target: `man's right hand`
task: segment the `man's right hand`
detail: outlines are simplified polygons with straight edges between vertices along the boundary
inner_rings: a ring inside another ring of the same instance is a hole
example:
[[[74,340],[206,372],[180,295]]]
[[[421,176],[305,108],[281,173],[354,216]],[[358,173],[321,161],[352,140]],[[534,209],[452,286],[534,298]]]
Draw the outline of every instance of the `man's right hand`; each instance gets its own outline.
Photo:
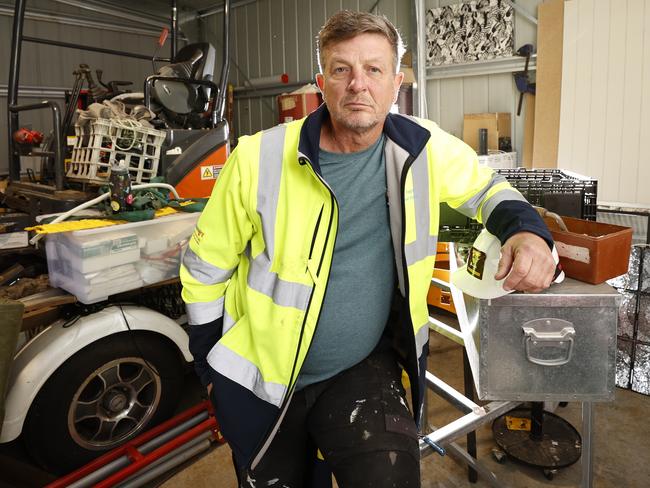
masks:
[[[213,387],[212,383],[211,383],[207,385],[207,390],[209,398],[211,396],[211,392]]]

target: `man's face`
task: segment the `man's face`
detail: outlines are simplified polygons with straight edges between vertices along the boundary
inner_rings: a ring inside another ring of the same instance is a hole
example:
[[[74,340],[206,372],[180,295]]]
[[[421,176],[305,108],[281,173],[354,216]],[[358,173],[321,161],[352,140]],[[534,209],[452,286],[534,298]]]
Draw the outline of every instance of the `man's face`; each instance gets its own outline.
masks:
[[[323,73],[317,75],[316,79],[333,121],[345,128],[360,132],[364,132],[384,122],[385,118],[396,99],[396,95],[403,78],[403,73],[395,74],[393,51],[388,40],[380,34],[364,33],[353,38],[329,45],[323,54]]]

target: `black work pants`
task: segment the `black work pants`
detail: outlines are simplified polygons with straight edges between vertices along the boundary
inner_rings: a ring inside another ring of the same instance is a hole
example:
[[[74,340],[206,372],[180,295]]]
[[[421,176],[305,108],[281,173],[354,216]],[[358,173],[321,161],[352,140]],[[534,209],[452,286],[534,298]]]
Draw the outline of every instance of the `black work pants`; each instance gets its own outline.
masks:
[[[254,470],[240,475],[241,487],[266,486],[296,488],[313,486],[311,481],[316,449],[319,449],[341,488],[420,487],[419,453],[416,426],[405,400],[405,393],[401,381],[401,371],[391,349],[374,352],[362,362],[326,381],[311,385],[295,393],[277,433],[268,450]]]

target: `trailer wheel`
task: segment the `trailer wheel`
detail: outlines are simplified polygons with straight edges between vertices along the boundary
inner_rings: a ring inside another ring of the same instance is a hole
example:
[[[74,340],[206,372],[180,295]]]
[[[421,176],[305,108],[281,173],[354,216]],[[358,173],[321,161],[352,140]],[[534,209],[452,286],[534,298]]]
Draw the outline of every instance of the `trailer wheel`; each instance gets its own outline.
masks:
[[[39,464],[48,471],[59,474],[67,473],[130,439],[171,416],[179,400],[185,370],[179,354],[171,344],[155,334],[130,332],[112,335],[90,344],[68,359],[47,381],[31,404],[22,434],[28,450]]]

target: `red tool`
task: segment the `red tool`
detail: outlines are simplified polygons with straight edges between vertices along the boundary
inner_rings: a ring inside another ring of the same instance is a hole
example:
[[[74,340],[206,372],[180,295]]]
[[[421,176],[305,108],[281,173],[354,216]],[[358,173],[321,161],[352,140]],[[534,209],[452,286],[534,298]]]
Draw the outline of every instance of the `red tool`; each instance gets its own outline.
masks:
[[[73,472],[49,484],[45,488],[62,488],[78,481],[83,481],[101,468],[105,468],[122,458],[127,459],[123,467],[109,471],[103,479],[91,482],[97,488],[105,488],[112,487],[168,454],[202,433],[209,432],[212,439],[220,443],[226,442],[219,432],[219,428],[213,413],[212,404],[208,401],[204,401],[151,429],[123,445],[110,451]],[[146,452],[142,452],[142,448],[157,438],[163,439],[170,431],[193,419],[198,419],[193,426],[165,441],[157,444],[155,448]]]
[[[13,140],[18,144],[35,146],[40,144],[43,140],[44,136],[40,131],[33,130],[26,128],[21,128],[13,133]]]

